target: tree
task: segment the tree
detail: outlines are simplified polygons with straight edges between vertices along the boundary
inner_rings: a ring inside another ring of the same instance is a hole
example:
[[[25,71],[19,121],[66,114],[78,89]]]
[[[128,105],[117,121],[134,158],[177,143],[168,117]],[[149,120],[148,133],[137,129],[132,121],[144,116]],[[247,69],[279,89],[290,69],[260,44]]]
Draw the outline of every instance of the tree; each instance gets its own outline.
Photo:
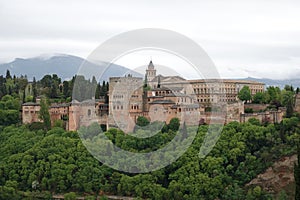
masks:
[[[49,87],[50,89],[52,80],[51,75],[45,75],[39,82],[41,83],[42,87],[45,87],[43,88],[48,87]]]
[[[100,83],[98,83],[96,88],[95,95],[95,99],[100,99],[100,94],[101,90],[100,92],[101,88],[101,87]]]
[[[283,104],[286,108],[286,117],[289,118],[293,115],[294,107],[294,101],[295,103],[294,97],[294,93],[291,91],[285,91],[283,94]]]
[[[76,194],[74,192],[70,192],[65,194],[64,195],[64,199],[67,200],[76,200]]]
[[[294,166],[294,170],[295,186],[296,184],[295,191],[295,200],[300,200],[300,146],[298,142],[297,149],[297,154],[298,154],[297,156],[298,160],[297,161],[297,165],[295,162]]]
[[[253,96],[253,103],[257,103],[260,104],[265,102],[265,97],[264,93],[260,92],[258,92],[254,95]]]
[[[32,88],[33,94],[33,102],[36,102],[37,92],[36,80],[34,76],[33,78]]]
[[[187,138],[188,137],[188,133],[186,125],[186,124],[184,121],[181,132],[182,134],[182,140]]]
[[[64,81],[63,84],[63,94],[65,98],[69,97],[70,95],[69,89],[70,91],[69,86],[69,82],[68,81]]]
[[[291,85],[285,85],[284,90],[293,92],[294,90],[293,86]]]
[[[249,123],[253,125],[260,126],[260,121],[258,119],[254,118],[250,118],[248,121]]]
[[[12,79],[9,69],[8,71],[7,69],[6,74],[6,79]]]
[[[43,121],[44,125],[44,127],[47,131],[48,130],[51,128],[51,121],[50,117],[48,104],[46,99],[44,98],[42,99],[41,100],[40,105],[40,109],[39,118]]]
[[[178,131],[178,130],[180,126],[180,122],[178,118],[172,118],[170,121],[170,123],[168,125],[169,130],[171,130],[175,132]]]
[[[25,90],[23,90],[22,101],[23,103],[27,102],[25,100],[26,98],[26,94]]]
[[[278,107],[282,106],[281,104],[282,100],[282,96],[281,91],[279,87],[270,86],[269,88],[268,86],[266,93],[268,97],[267,99],[266,97],[266,102],[269,103],[274,106],[278,109]]]
[[[56,98],[58,96],[57,91],[58,88],[56,83],[52,83],[54,84],[51,84],[50,97],[51,98]]]
[[[137,125],[143,127],[141,126],[146,126],[150,123],[148,119],[146,117],[142,116],[138,116],[136,124]]]
[[[57,127],[64,128],[64,124],[63,120],[57,119],[59,120],[55,120],[54,123],[54,125],[52,126]]]
[[[239,91],[238,96],[238,98],[243,101],[246,101],[247,102],[251,100],[251,94],[249,86],[245,86]]]

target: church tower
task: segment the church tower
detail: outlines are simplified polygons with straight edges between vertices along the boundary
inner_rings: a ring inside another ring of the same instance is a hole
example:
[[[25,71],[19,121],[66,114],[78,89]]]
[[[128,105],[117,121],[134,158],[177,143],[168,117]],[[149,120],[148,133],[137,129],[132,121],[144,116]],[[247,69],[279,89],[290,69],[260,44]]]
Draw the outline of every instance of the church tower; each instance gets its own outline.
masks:
[[[146,68],[146,72],[147,82],[152,81],[156,76],[156,69],[154,67],[152,60],[151,60],[149,64],[147,70]]]

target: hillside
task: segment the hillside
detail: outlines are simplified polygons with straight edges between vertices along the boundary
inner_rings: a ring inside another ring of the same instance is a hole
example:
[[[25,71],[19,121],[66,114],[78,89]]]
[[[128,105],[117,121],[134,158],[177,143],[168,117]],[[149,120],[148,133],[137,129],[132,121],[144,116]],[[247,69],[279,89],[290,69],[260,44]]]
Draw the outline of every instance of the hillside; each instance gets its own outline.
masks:
[[[275,194],[279,199],[280,193],[287,193],[290,198],[288,199],[293,199],[292,197],[294,196],[295,190],[294,167],[294,163],[295,163],[297,159],[297,155],[292,155],[294,156],[285,156],[278,160],[270,167],[264,172],[260,174],[254,179],[249,183],[245,186],[255,186],[259,185],[263,190],[271,194]]]

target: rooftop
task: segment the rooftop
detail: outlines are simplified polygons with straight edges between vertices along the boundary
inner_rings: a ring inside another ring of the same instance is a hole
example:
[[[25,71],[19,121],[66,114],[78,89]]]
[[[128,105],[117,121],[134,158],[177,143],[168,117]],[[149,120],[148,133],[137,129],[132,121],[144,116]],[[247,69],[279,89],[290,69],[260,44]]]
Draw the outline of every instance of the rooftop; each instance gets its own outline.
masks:
[[[155,100],[155,101],[148,103],[151,104],[176,104],[172,101],[170,100]]]

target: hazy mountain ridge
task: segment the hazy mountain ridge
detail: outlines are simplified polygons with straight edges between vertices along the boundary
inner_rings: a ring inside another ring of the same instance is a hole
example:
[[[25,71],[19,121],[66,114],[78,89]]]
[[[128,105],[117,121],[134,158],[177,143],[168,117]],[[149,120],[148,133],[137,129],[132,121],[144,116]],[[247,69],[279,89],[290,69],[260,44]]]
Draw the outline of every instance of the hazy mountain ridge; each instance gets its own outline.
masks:
[[[292,85],[294,88],[299,87],[300,87],[300,79],[287,79],[279,80],[263,78],[261,79],[249,77],[248,78],[240,79],[243,80],[249,80],[261,82],[266,84],[266,87],[271,86],[277,86],[281,88],[281,89],[284,88],[285,85]]]
[[[32,58],[25,59],[21,58],[17,58],[13,61],[8,63],[0,64],[0,74],[5,75],[7,69],[9,69],[12,75],[26,75],[30,81],[34,77],[38,80],[42,78],[45,74],[56,74],[64,80],[72,78],[78,71],[81,65],[85,60],[82,58],[75,56],[63,54],[45,54],[40,56]],[[278,86],[282,88],[286,85],[293,85],[296,89],[296,87],[300,87],[300,79],[293,79],[279,80],[263,78],[263,79],[249,77],[247,78],[236,78],[242,80],[251,80],[265,83],[266,87],[271,86]],[[106,81],[112,76],[122,76],[125,74],[131,73],[135,76],[143,77],[143,75],[136,72],[132,71],[125,67],[115,64],[111,64],[109,68],[106,70],[101,79]],[[89,62],[89,66],[94,70],[97,70],[97,67],[104,67],[108,64],[103,62],[97,65]]]
[[[28,79],[32,80],[34,76],[37,80],[41,79],[44,75],[49,74],[56,74],[64,80],[72,78],[76,74],[77,74],[81,65],[85,60],[82,58],[76,56],[61,54],[56,54],[52,55],[44,55],[32,58],[25,59],[21,58],[17,58],[13,61],[8,63],[0,64],[0,74],[6,75],[7,68],[12,75],[20,76],[21,75],[27,75]],[[111,64],[107,70],[104,73],[101,80],[108,80],[112,76],[122,76],[129,73],[133,74],[136,76],[142,76],[140,73],[134,72],[127,68],[116,64]],[[97,70],[97,68],[106,67],[107,63],[103,62],[103,63],[96,64],[92,63],[88,63],[88,66],[93,69]]]

